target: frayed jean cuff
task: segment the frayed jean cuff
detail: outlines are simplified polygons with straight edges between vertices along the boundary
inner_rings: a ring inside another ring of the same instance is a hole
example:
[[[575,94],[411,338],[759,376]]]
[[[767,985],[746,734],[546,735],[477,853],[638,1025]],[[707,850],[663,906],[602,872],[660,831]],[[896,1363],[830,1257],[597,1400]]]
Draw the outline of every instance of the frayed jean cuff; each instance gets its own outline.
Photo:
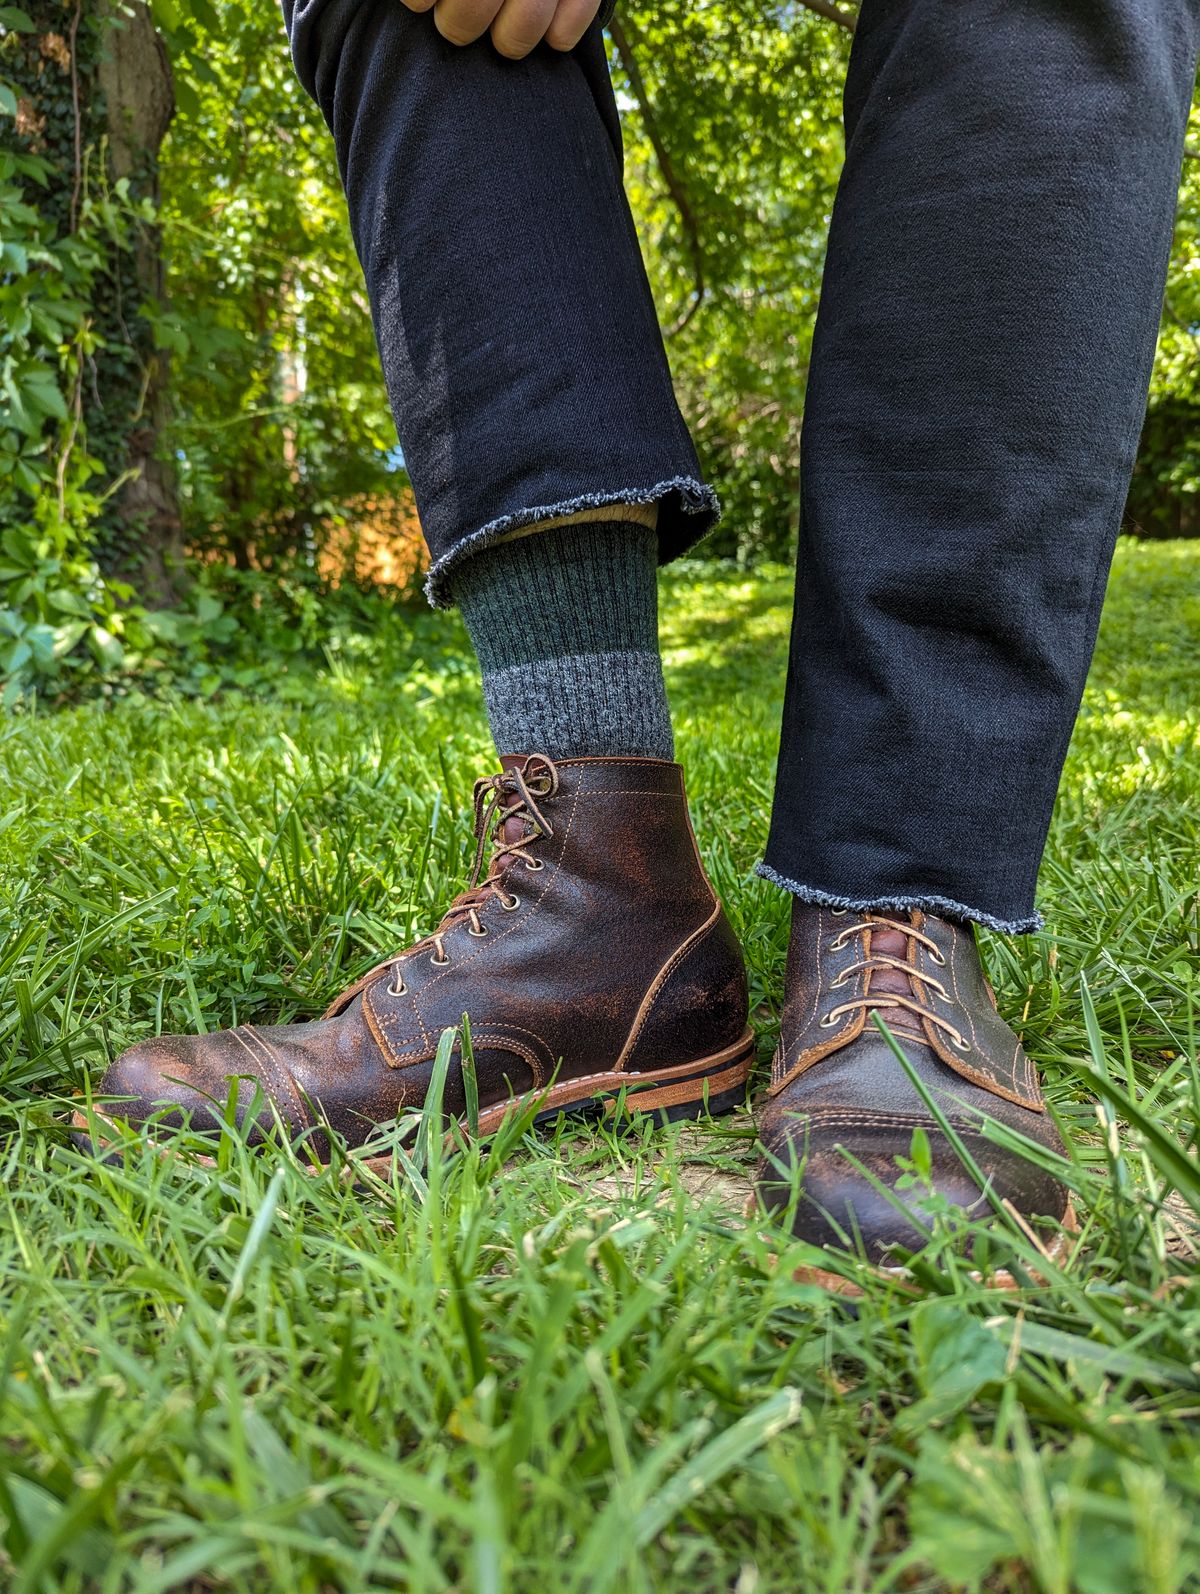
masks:
[[[1036,912],[1014,919],[1005,919],[975,907],[937,895],[909,895],[872,898],[855,898],[831,893],[786,877],[765,863],[756,866],[757,875],[787,891],[801,901],[812,905],[864,913],[906,912],[914,909],[937,916],[972,922],[1002,934],[1026,934],[1038,932],[1045,926],[1042,915]]]

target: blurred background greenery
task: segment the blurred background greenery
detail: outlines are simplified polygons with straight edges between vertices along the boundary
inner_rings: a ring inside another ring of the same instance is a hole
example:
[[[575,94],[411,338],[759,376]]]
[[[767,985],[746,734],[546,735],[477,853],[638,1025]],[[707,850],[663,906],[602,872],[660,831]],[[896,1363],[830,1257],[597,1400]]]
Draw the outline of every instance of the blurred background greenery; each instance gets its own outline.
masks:
[[[252,687],[296,654],[319,655],[334,623],[363,605],[416,594],[423,555],[415,507],[396,447],[329,137],[318,112],[295,83],[277,5],[231,0],[28,0],[0,7],[0,678],[9,705],[36,689],[44,699],[162,681],[207,694],[226,682]],[[853,13],[822,0],[763,7],[743,0],[622,4],[609,32],[613,69],[625,118],[628,183],[682,404],[727,515],[705,553],[745,563],[788,556],[796,533],[800,419],[827,224],[841,158],[840,98]],[[1200,240],[1200,120],[1188,157],[1150,406],[1126,527],[1149,537],[1200,534]]]

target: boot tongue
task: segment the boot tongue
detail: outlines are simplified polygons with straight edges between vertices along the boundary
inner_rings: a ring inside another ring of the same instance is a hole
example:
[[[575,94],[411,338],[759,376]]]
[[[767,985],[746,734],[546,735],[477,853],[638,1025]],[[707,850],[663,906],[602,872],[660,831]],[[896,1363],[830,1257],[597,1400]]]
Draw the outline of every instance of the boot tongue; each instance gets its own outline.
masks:
[[[496,829],[496,839],[498,851],[508,846],[521,844],[529,831],[529,822],[523,814],[518,813],[505,820]],[[502,754],[500,760],[502,770],[507,773],[517,770],[523,773],[531,755],[521,754]]]
[[[503,821],[498,827],[496,834],[498,843],[501,848],[512,845],[519,845],[527,832],[527,821],[523,816],[518,814]]]
[[[909,958],[909,938],[899,930],[880,926],[873,926],[870,938],[870,953],[871,957],[888,956],[907,962]],[[902,970],[884,966],[873,969],[870,975],[870,991],[892,993],[914,999],[920,999],[920,995],[914,987],[911,976]]]

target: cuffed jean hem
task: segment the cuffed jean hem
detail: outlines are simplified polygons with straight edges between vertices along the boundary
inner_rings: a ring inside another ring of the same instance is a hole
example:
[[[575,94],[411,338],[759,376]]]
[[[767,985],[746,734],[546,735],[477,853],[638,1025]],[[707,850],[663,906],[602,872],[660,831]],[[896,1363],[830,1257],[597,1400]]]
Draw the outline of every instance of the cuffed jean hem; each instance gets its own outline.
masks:
[[[1006,934],[1034,934],[1044,928],[1044,919],[1038,911],[1017,919],[1005,919],[968,905],[936,895],[897,896],[873,898],[854,898],[831,893],[786,877],[764,862],[756,865],[756,873],[806,904],[861,913],[880,912],[905,912],[913,909],[939,916],[972,922],[994,931]]]
[[[676,476],[647,487],[624,487],[583,495],[548,505],[530,507],[496,519],[462,538],[430,567],[424,590],[430,604],[438,609],[453,607],[450,576],[459,563],[524,527],[606,505],[660,503],[658,527],[660,565],[666,563],[691,549],[716,526],[721,514],[719,501],[713,489],[692,476]]]

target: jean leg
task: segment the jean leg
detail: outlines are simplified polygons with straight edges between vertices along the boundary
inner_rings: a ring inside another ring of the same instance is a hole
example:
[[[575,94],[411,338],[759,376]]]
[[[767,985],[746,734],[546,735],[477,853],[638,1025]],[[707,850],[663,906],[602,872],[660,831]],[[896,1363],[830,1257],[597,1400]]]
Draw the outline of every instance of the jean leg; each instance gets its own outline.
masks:
[[[1012,930],[1035,928],[1034,888],[1059,778],[1090,660],[1111,556],[1143,417],[1161,304],[1200,27],[1198,0],[864,0],[846,88],[847,155],[831,229],[802,436],[802,534],[782,746],[765,874],[808,900],[846,906],[923,906]]]
[[[568,54],[540,47],[520,63],[500,58],[487,38],[462,49],[443,41],[430,14],[413,14],[396,0],[283,0],[299,77],[320,106],[333,134],[356,246],[364,271],[388,390],[433,562],[428,590],[434,602],[448,602],[447,576],[459,560],[520,528],[593,506],[657,502],[661,557],[667,559],[689,547],[716,520],[716,497],[701,482],[693,446],[674,397],[663,345],[622,182],[620,131],[599,24]]]

